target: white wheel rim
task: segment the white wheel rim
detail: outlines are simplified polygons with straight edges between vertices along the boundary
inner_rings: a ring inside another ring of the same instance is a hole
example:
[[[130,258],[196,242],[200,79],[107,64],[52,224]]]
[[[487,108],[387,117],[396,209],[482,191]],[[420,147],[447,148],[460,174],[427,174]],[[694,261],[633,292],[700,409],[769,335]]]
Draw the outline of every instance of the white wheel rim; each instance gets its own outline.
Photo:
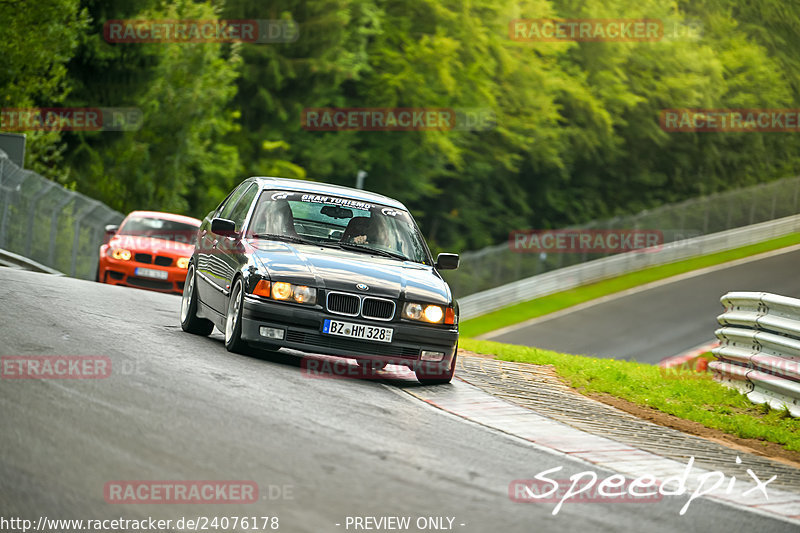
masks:
[[[231,341],[238,317],[240,305],[240,300],[239,296],[240,290],[240,285],[238,281],[231,295],[231,299],[229,303],[228,312],[226,319],[225,337],[227,344]]]
[[[187,322],[189,311],[194,285],[194,270],[191,266],[186,279],[186,280],[182,297],[180,318],[182,323]]]

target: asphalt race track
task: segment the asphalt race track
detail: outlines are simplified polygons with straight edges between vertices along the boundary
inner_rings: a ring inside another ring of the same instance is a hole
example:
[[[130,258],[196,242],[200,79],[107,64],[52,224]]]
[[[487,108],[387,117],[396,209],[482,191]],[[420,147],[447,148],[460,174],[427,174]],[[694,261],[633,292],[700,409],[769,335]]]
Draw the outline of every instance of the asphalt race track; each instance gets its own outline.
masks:
[[[718,299],[729,291],[762,291],[800,298],[800,250],[798,250],[718,270],[635,293],[508,331],[486,334],[483,338],[505,343],[532,346],[563,352],[637,361],[656,364],[664,358],[680,354],[697,346],[715,339],[714,332],[719,326],[715,318],[724,311]]]
[[[2,355],[96,355],[110,357],[113,372],[105,379],[0,379],[1,432],[0,501],[3,517],[80,519],[221,516],[278,516],[281,531],[344,532],[346,516],[454,517],[452,530],[468,532],[592,531],[793,531],[796,525],[699,499],[683,517],[677,514],[686,498],[669,497],[657,503],[567,504],[553,517],[554,504],[511,503],[508,494],[509,483],[561,465],[560,479],[588,469],[589,465],[536,448],[531,444],[440,411],[403,392],[417,383],[307,378],[294,354],[247,356],[226,353],[219,333],[206,339],[181,332],[178,322],[179,297],[103,285],[74,279],[0,268],[0,335]],[[104,500],[104,484],[117,480],[252,480],[259,485],[260,501],[248,505],[112,504]]]

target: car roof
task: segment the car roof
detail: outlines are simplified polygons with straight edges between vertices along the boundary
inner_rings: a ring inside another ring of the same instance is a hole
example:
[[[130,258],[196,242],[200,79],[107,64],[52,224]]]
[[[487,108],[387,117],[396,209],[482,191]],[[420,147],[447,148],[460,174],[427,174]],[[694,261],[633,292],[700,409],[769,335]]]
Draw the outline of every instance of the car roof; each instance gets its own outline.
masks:
[[[152,211],[137,210],[129,213],[127,217],[135,216],[147,218],[158,218],[172,221],[181,222],[197,226],[199,226],[202,222],[196,218],[172,213]]]
[[[252,177],[248,179],[254,180],[259,183],[262,189],[271,189],[288,190],[345,197],[361,201],[380,204],[408,211],[408,209],[401,202],[386,196],[359,189],[314,181],[272,177]]]

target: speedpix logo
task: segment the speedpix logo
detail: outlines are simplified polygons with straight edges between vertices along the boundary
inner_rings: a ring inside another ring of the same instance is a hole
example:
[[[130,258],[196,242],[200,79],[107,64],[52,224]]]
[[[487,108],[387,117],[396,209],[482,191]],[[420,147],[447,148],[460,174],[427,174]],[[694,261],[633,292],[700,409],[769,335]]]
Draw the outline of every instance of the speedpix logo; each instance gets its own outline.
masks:
[[[708,495],[731,494],[735,490],[740,491],[741,498],[749,498],[754,502],[763,496],[763,501],[769,500],[767,485],[777,479],[776,474],[764,481],[750,468],[745,469],[750,478],[741,484],[735,476],[727,477],[722,471],[702,471],[693,476],[694,457],[692,455],[682,473],[660,480],[656,476],[646,474],[631,480],[620,474],[612,475],[604,479],[599,479],[596,472],[589,470],[573,474],[567,479],[555,479],[549,476],[563,469],[559,466],[542,471],[529,480],[514,480],[509,484],[508,493],[510,501],[522,503],[557,503],[551,513],[556,516],[566,502],[580,503],[657,502],[664,496],[690,495],[678,514],[684,516],[695,499]],[[736,464],[742,464],[741,460],[737,455]],[[742,484],[748,487],[742,490]]]

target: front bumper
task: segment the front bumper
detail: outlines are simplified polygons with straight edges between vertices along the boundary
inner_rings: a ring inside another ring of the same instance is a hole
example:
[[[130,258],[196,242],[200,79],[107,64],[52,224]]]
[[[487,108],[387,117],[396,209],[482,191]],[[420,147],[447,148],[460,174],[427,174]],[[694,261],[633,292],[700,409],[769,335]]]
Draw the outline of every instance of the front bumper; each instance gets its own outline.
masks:
[[[155,291],[182,294],[187,273],[187,269],[179,268],[175,266],[166,267],[148,263],[139,263],[133,260],[123,261],[107,257],[101,257],[99,264],[99,281],[108,284],[141,288]],[[163,271],[167,271],[167,279],[163,280],[159,279],[137,276],[135,272],[137,267]]]
[[[249,343],[283,347],[314,353],[382,361],[391,364],[414,366],[419,362],[422,350],[444,352],[444,357],[439,364],[448,368],[456,351],[459,330],[431,326],[411,324],[403,321],[373,321],[329,313],[319,308],[306,308],[285,303],[265,301],[247,296],[244,301],[241,338]],[[336,336],[322,333],[323,320],[327,318],[371,326],[389,327],[394,330],[391,343],[383,343]],[[284,329],[285,333],[283,340],[262,337],[260,333],[261,326]]]

